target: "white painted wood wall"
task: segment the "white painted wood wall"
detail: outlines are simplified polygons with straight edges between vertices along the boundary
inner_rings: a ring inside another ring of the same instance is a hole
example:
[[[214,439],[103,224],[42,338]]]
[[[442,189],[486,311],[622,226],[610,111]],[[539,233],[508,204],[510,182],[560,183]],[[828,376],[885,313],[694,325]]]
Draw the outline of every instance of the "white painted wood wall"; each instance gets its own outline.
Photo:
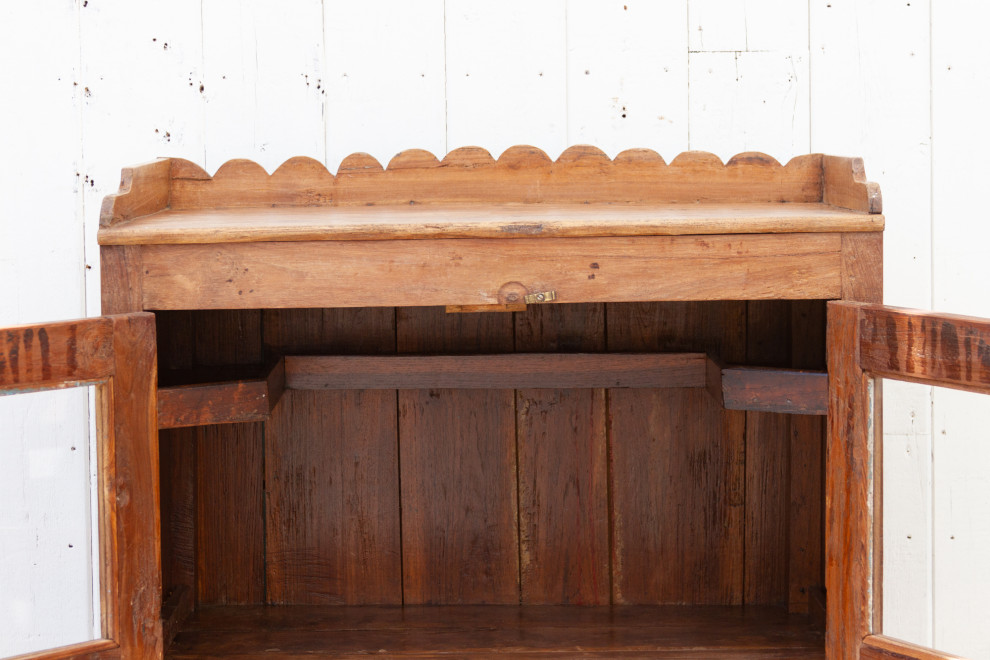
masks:
[[[869,177],[882,185],[885,215],[885,300],[892,304],[990,316],[990,213],[979,195],[990,180],[990,133],[985,115],[990,97],[983,3],[972,0],[665,0],[371,0],[173,0],[166,2],[123,0],[1,0],[0,19],[0,326],[99,314],[98,212],[103,195],[116,191],[120,167],[160,156],[183,156],[214,171],[229,157],[248,157],[272,170],[290,156],[302,154],[322,160],[332,170],[352,151],[368,151],[384,164],[398,150],[419,146],[440,155],[462,145],[480,145],[496,155],[514,143],[531,143],[555,157],[571,143],[593,143],[612,155],[629,146],[652,147],[669,160],[684,149],[710,150],[725,159],[739,151],[761,150],[784,162],[795,154],[818,152],[864,156]],[[889,385],[885,389],[886,436],[885,629],[890,634],[975,657],[990,658],[990,475],[990,452],[985,421],[990,410],[957,393]],[[76,400],[68,417],[56,401],[6,406],[0,425],[0,484],[21,479],[35,459],[86,473],[90,466],[57,454],[68,450],[50,438],[86,432],[85,405]],[[33,554],[30,561],[47,562],[46,579],[30,578],[28,600],[12,598],[5,586],[17,581],[0,537],[0,656],[23,648],[10,646],[23,628],[54,617],[45,603],[70,599],[86,604],[86,579],[58,574],[51,563],[69,565],[50,550]],[[51,520],[41,509],[76,496],[58,471],[39,484],[46,496],[31,498],[33,518]],[[24,417],[39,413],[51,426],[23,435]],[[66,639],[34,636],[30,645],[61,643]],[[75,526],[65,543],[82,540],[84,524]],[[1,489],[5,510],[19,494]],[[86,635],[85,617],[69,637]]]

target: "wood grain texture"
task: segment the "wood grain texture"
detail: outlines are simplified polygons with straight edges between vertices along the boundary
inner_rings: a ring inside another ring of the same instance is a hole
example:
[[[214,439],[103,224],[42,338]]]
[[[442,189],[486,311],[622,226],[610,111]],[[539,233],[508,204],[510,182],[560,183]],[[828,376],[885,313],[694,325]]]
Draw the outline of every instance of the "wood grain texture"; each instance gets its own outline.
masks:
[[[404,604],[519,603],[519,574],[514,391],[430,389],[399,391],[399,441],[402,511]],[[443,308],[414,308],[397,309],[398,353],[447,353],[506,352],[513,350],[512,318],[504,314],[446,315]]]
[[[297,389],[415,389],[444,388],[471,389],[569,388],[626,388],[703,387],[705,382],[705,355],[700,353],[654,354],[591,354],[528,353],[522,354],[416,356],[289,356],[285,358],[288,388]]]
[[[264,469],[264,424],[257,422],[235,425],[216,425],[199,428],[197,440],[197,511],[196,552],[197,606],[216,604],[253,604],[265,602],[265,570],[263,489]]]
[[[521,592],[522,604],[604,605],[611,602],[605,391],[601,389],[523,389],[516,392]],[[537,305],[515,317],[515,351],[580,351],[605,349],[604,305]]]
[[[283,241],[417,239],[432,238],[606,237],[611,236],[853,232],[876,232],[883,229],[883,216],[854,212],[817,203],[774,204],[764,203],[713,203],[653,205],[621,203],[527,203],[509,201],[498,203],[466,203],[429,205],[326,207],[322,206],[282,207],[229,207],[164,211],[102,232],[99,239],[103,245],[200,244]]]
[[[790,474],[789,567],[788,574],[789,588],[788,607],[789,612],[809,612],[811,596],[824,586],[824,463],[826,422],[825,417],[793,416],[791,420]],[[791,301],[791,366],[800,369],[825,370],[826,301]],[[825,398],[827,408],[827,382]],[[821,620],[824,626],[824,609]]]
[[[157,447],[156,392],[157,368],[154,316],[149,313],[112,317],[114,375],[109,384],[98,388],[98,399],[110,396],[112,411],[112,455],[101,464],[100,486],[110,506],[101,511],[101,516],[112,515],[101,527],[101,547],[105,560],[101,570],[101,586],[115,601],[106,615],[111,635],[120,647],[121,657],[152,660],[162,655],[162,630],[159,616],[162,599],[159,488],[159,468]],[[107,405],[97,400],[97,411]]]
[[[861,641],[870,632],[872,624],[873,552],[873,448],[874,442],[870,380],[857,363],[861,312],[857,306],[833,302],[829,304],[827,350],[830,379],[830,396],[828,422],[828,448],[826,472],[826,588],[828,596],[826,631],[826,650],[830,657],[858,657]]]
[[[744,454],[744,413],[725,410],[701,389],[671,390],[609,390],[610,483],[612,507],[613,599],[615,603],[742,603],[743,570]],[[712,302],[708,303],[656,303],[607,306],[608,350],[710,351],[737,362],[745,359],[745,302]]]
[[[163,632],[163,645],[165,649],[169,647],[185,621],[193,611],[195,598],[192,590],[184,584],[172,590],[163,603],[161,613]]]
[[[101,270],[101,302],[103,314],[133,313],[144,310],[142,285],[143,281],[142,268],[142,254],[140,248],[131,246],[100,246]]]
[[[195,603],[196,576],[197,482],[197,429],[191,428],[165,429],[159,431],[161,526],[162,568],[163,592],[168,593],[184,587],[189,589]]]
[[[859,158],[824,156],[822,164],[823,172],[823,201],[829,205],[876,214],[882,213],[882,198],[878,184],[867,181],[863,161]]]
[[[698,659],[703,658],[824,658],[821,637],[800,620],[772,609],[721,607],[654,607],[486,606],[376,608],[372,607],[331,608],[327,607],[215,608],[198,611],[167,656],[176,660],[217,657],[258,658],[270,648],[279,648],[283,657],[299,659],[317,654],[341,658],[383,654],[389,657],[497,657],[530,658],[553,657],[617,657]]]
[[[523,201],[527,202],[584,201],[690,203],[706,201],[809,202],[822,201],[823,157],[819,154],[795,157],[785,167],[767,155],[753,152],[739,154],[725,164],[715,155],[703,152],[683,152],[668,165],[657,153],[643,149],[626,150],[612,160],[596,147],[581,145],[567,148],[554,163],[536,147],[521,145],[508,148],[496,161],[486,150],[468,146],[449,153],[441,160],[425,150],[412,149],[397,154],[384,169],[371,155],[355,153],[342,160],[336,177],[311,158],[292,158],[270,175],[258,164],[244,160],[227,161],[212,178],[196,165],[173,158],[168,203],[175,209],[219,206],[326,205],[407,204],[411,203]],[[854,196],[851,188],[845,187],[846,197]]]
[[[160,159],[137,166],[124,168],[121,172],[121,179],[118,193],[105,196],[101,207],[100,220],[101,227],[108,227],[138,217],[155,213],[168,207],[171,183],[171,161],[167,159]]]
[[[378,390],[351,390],[339,392],[293,392],[278,405],[266,433],[266,552],[267,602],[278,604],[400,604],[402,600],[398,460],[396,445],[395,391]]]
[[[254,380],[211,384],[164,387],[159,389],[158,412],[159,428],[171,428],[223,423],[261,421],[267,421],[274,403],[270,394],[267,380]]]
[[[105,379],[114,372],[113,340],[113,321],[104,318],[31,325],[7,328],[0,331],[0,394],[55,386],[62,383]]]
[[[824,415],[827,410],[828,382],[826,373],[789,369],[750,367],[723,368],[721,375],[724,403],[726,409],[813,415]]]
[[[863,660],[964,660],[959,656],[953,655],[881,635],[871,635],[864,638],[859,657]]]
[[[877,375],[940,386],[990,394],[990,321],[975,317],[959,316],[881,306],[860,306],[861,337],[859,360],[862,368]]]
[[[788,596],[789,529],[790,425],[788,416],[776,413],[746,412],[746,445],[745,602],[765,605],[786,603]],[[789,301],[758,301],[747,303],[747,363],[777,367],[790,365],[791,335],[791,313]]]
[[[879,232],[856,234],[842,234],[842,300],[879,303],[883,300],[883,234]]]
[[[494,239],[439,239],[432,241],[337,241],[169,246],[142,246],[144,306],[151,309],[243,309],[334,306],[347,307],[505,303],[499,292],[509,283],[519,283],[526,292],[555,290],[558,302],[799,298],[835,298],[840,296],[840,234],[684,237],[680,236],[588,239],[520,238],[509,241]]]
[[[10,657],[8,660],[116,660],[121,658],[120,648],[115,641],[102,639],[69,645],[50,650],[28,653]]]
[[[396,394],[392,391],[324,391],[302,392],[287,390],[266,429],[266,483],[269,491],[266,515],[267,557],[267,599],[275,603],[398,603],[402,602]],[[300,352],[331,352],[339,354],[387,354],[395,352],[395,311],[389,308],[263,310],[265,350],[270,355]]]

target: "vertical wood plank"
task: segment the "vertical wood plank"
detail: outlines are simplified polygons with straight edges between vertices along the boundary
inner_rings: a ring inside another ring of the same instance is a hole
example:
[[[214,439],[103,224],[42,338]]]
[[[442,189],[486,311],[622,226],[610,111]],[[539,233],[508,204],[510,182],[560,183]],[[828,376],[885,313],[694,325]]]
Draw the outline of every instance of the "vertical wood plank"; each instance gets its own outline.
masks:
[[[155,450],[157,427],[155,326],[152,315],[113,317],[114,376],[111,382],[113,400],[112,419],[113,433],[111,465],[103,465],[101,482],[116,518],[101,540],[102,550],[106,552],[108,536],[114,535],[110,546],[116,562],[107,578],[116,584],[118,599],[111,610],[115,624],[112,634],[120,646],[122,656],[150,660],[162,657],[162,632],[160,613],[162,601],[158,454]],[[103,565],[104,576],[111,566]]]
[[[394,155],[405,149],[416,148],[428,150],[440,159],[447,152],[445,90],[446,82],[444,0],[424,0],[414,3],[397,0],[355,3],[344,0],[325,0],[323,18],[327,74],[322,84],[327,100],[325,123],[327,163],[334,173],[343,158],[354,152],[368,152],[385,167]],[[374,56],[370,55],[368,34],[375,33]]]
[[[244,604],[260,604],[265,602],[263,485],[264,469],[263,444],[263,423],[229,424],[199,427],[196,444],[197,482],[196,504],[197,508],[196,553],[197,605]]]
[[[795,415],[790,417],[790,494],[788,579],[789,583],[788,608],[791,612],[808,612],[811,589],[824,584],[823,563],[823,467],[825,420],[820,416]],[[825,369],[825,303],[821,301],[793,301],[791,313],[791,366],[796,368]]]
[[[842,299],[850,301],[878,303],[883,302],[883,273],[882,269],[883,253],[883,233],[869,233],[843,234],[842,239]]]
[[[406,604],[519,603],[519,573],[514,391],[508,390],[413,390],[399,392],[399,434],[403,559],[403,599]],[[511,314],[445,314],[443,308],[399,308],[396,315],[399,353],[458,352],[511,352],[513,343]]]
[[[790,477],[790,416],[776,413],[746,412],[746,500],[745,587],[744,602],[751,604],[778,605],[788,601],[788,588]],[[747,305],[747,363],[765,366],[789,366],[791,357],[791,310],[789,301],[749,301]]]
[[[473,2],[469,0],[448,0],[445,4],[447,131],[448,148],[472,145],[484,147],[497,158],[506,148],[518,144],[530,144],[546,151],[554,159],[566,146],[566,37],[565,4],[562,0],[550,0],[538,3],[515,0],[494,4]]]
[[[744,446],[744,412],[724,410],[703,390],[609,390],[610,483],[612,502],[613,601],[617,603],[737,604],[743,601]],[[607,304],[608,350],[710,351],[731,362],[743,362],[746,350],[745,302]]]
[[[688,106],[686,2],[663,4],[640,0],[602,2],[598,0],[571,0],[567,5],[567,144],[593,144],[613,157],[624,149],[649,147],[669,160],[688,147]]]
[[[162,576],[164,593],[168,594],[180,586],[187,586],[194,594],[196,583],[196,482],[197,430],[193,428],[165,429],[159,431],[161,522]]]
[[[826,627],[826,653],[833,658],[858,657],[860,642],[870,631],[872,622],[871,595],[873,584],[872,552],[873,548],[872,483],[873,424],[871,405],[871,380],[859,367],[859,314],[857,309],[833,303],[829,306],[827,340],[828,369],[830,376],[830,393],[828,422],[828,448],[826,474],[826,588],[828,596]]]
[[[609,542],[604,390],[579,389],[571,390],[526,389],[516,392],[519,487],[519,515],[522,603],[600,605],[610,603]],[[605,348],[604,305],[551,305],[533,306],[516,316],[516,351],[601,351]]]
[[[285,392],[266,430],[266,486],[268,493],[266,522],[268,602],[281,604],[401,604],[401,566],[396,397],[395,391],[289,391]],[[392,308],[264,310],[263,326],[268,355],[298,353],[379,354],[395,352],[395,314]]]
[[[267,601],[273,604],[401,604],[398,471],[396,445],[395,392],[384,390],[350,390],[340,392],[296,391],[280,402],[266,433],[267,543]]]
[[[137,246],[100,246],[100,257],[102,264],[102,272],[101,293],[103,314],[117,314],[143,311],[142,284],[141,248]]]
[[[323,121],[326,93],[323,57],[323,8],[321,0],[306,0],[294,3],[291,12],[267,2],[218,0],[201,4],[203,61],[205,65],[202,82],[206,144],[206,169],[211,173],[230,158],[251,158],[271,172],[292,156],[305,156],[324,162],[324,128]]]

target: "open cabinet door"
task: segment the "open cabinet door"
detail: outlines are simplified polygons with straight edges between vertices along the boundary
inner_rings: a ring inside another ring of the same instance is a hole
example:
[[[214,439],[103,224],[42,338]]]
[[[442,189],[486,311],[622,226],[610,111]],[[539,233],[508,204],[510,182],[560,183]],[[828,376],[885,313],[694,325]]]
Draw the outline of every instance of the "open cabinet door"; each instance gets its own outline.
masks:
[[[882,436],[879,400],[880,377],[990,394],[990,320],[857,303],[830,302],[828,313],[828,359],[829,385],[826,526],[827,654],[831,659],[936,659],[959,658],[882,635]]]
[[[100,572],[99,579],[102,622],[102,639],[19,656],[18,659],[119,658],[130,660],[160,658],[163,652],[159,611],[161,604],[159,533],[155,323],[153,314],[140,313],[19,327],[0,330],[0,395],[84,385],[96,386]]]

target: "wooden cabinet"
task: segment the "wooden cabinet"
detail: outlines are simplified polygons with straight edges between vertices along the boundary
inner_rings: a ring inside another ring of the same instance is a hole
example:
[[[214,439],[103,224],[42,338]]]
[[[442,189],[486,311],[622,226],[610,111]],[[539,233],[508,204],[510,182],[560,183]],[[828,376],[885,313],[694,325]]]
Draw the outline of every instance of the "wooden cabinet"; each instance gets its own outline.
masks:
[[[424,151],[402,152],[385,168],[363,153],[346,158],[335,177],[313,160],[293,158],[271,175],[249,161],[229,161],[212,177],[190,162],[171,158],[124,170],[120,192],[104,200],[101,233],[104,313],[154,311],[157,330],[159,478],[127,484],[158,505],[165,657],[183,658],[385,654],[402,656],[515,654],[520,657],[825,657],[856,657],[874,609],[868,598],[880,549],[861,545],[873,532],[872,479],[858,455],[838,453],[826,435],[827,368],[845,370],[857,344],[834,328],[826,351],[826,300],[879,303],[882,289],[880,196],[857,160],[810,154],[783,166],[762,154],[741,154],[724,165],[711,154],[686,153],[667,164],[651,151],[632,149],[610,160],[592,147],[569,148],[555,163],[533,147],[514,147],[496,161],[479,149],[459,149],[440,161]],[[132,624],[155,632],[159,624],[144,617]],[[161,647],[149,642],[142,657],[154,657]]]

